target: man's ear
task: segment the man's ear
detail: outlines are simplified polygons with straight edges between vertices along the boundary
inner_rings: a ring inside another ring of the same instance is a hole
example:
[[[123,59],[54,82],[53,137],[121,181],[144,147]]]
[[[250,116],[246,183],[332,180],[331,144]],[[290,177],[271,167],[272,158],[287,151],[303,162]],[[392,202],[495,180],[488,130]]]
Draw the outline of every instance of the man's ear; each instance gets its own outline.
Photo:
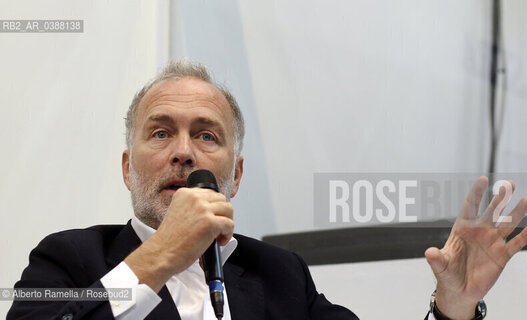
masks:
[[[127,150],[123,151],[122,158],[122,170],[123,178],[124,182],[128,189],[129,191],[130,189],[130,183],[129,179],[130,167],[130,160],[131,162],[130,156],[130,152],[127,148]]]
[[[243,175],[243,166],[244,158],[240,156],[238,156],[236,160],[235,167],[235,171],[234,180],[235,184],[233,190],[231,194],[231,198],[235,196],[239,188],[240,183],[242,175]]]

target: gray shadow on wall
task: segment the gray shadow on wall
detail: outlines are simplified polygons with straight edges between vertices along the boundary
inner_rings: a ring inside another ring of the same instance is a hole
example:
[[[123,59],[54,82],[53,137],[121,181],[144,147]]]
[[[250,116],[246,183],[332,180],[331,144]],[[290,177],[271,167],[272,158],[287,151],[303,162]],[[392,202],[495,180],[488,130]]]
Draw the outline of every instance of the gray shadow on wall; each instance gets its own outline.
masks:
[[[274,212],[270,191],[265,153],[262,142],[255,102],[240,14],[237,2],[232,0],[206,2],[190,0],[171,1],[171,17],[170,22],[171,32],[171,58],[179,58],[184,56],[207,66],[217,81],[222,82],[229,88],[236,98],[244,115],[246,127],[246,132],[242,154],[244,158],[244,172],[239,192],[232,201],[235,211],[236,232],[259,238],[266,234],[274,233],[276,229],[275,225]]]

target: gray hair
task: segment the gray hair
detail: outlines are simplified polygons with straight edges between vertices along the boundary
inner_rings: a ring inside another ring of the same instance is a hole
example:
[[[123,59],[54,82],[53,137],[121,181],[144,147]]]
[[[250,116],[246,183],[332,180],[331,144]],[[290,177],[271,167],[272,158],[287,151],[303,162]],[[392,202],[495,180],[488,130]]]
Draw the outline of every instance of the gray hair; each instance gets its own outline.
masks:
[[[126,129],[126,143],[129,150],[131,150],[133,141],[134,129],[137,109],[140,102],[147,92],[156,84],[167,79],[181,79],[186,77],[190,77],[198,79],[208,83],[217,88],[225,97],[231,109],[234,119],[233,123],[234,137],[234,152],[236,156],[240,155],[243,145],[243,140],[245,132],[243,115],[234,97],[228,89],[214,81],[211,77],[205,66],[201,64],[189,62],[188,60],[172,61],[166,66],[162,72],[149,82],[135,95],[129,108],[125,119]]]

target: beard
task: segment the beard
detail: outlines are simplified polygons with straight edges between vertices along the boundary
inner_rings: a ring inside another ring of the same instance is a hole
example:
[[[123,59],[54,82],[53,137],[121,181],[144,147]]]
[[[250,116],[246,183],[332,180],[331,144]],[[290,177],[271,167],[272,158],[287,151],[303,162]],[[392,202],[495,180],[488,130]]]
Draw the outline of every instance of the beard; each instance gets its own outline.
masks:
[[[129,175],[132,204],[135,215],[144,223],[156,230],[162,221],[172,201],[171,197],[164,197],[161,193],[168,183],[176,179],[181,180],[186,180],[190,173],[196,170],[196,168],[187,166],[183,167],[176,171],[171,171],[156,177],[149,177],[135,170],[134,167],[130,161],[130,171]],[[229,201],[235,186],[235,180],[234,182],[236,157],[230,172],[224,176],[217,177],[220,191]]]

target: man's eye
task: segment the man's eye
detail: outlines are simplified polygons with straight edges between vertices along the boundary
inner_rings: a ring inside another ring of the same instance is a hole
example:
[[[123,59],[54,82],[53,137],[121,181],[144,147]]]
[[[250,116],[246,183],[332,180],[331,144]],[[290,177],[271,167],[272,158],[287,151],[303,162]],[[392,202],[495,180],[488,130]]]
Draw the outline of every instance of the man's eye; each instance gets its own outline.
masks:
[[[201,136],[204,141],[213,141],[215,140],[212,134],[208,133],[202,133]]]
[[[159,131],[155,133],[154,134],[155,137],[160,139],[164,139],[168,137],[168,133],[165,131]]]

